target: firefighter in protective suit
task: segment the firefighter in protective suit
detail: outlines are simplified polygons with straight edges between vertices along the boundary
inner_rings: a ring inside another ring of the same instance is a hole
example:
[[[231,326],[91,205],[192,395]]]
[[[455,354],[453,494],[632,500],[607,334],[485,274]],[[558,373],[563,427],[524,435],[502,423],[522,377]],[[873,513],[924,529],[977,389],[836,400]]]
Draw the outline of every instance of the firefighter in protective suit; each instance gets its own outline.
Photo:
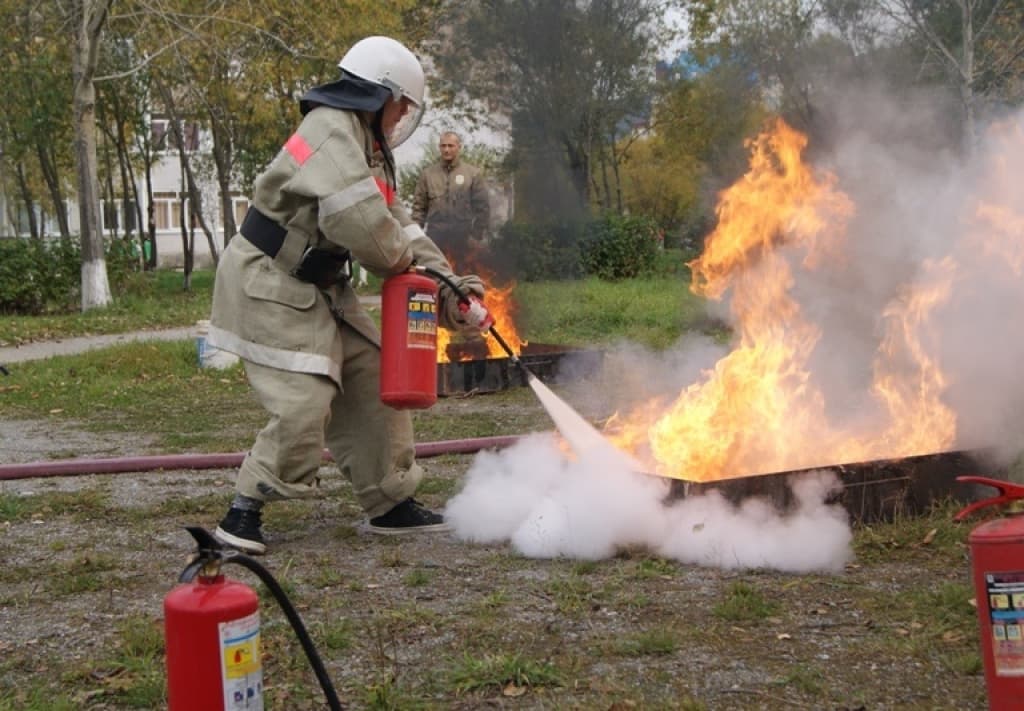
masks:
[[[341,79],[308,91],[299,102],[303,121],[254,186],[251,206],[238,233],[230,242],[217,268],[208,342],[241,357],[251,385],[270,417],[240,467],[233,504],[214,533],[221,541],[247,553],[260,554],[266,550],[260,523],[264,502],[316,494],[322,449],[326,445],[368,516],[371,531],[384,534],[448,530],[442,517],[412,499],[424,472],[415,462],[411,415],[383,405],[379,397],[379,332],[349,283],[350,259],[382,278],[403,272],[414,262],[442,272],[475,298],[483,298],[483,281],[472,275],[457,277],[438,248],[395,200],[395,173],[391,149],[413,132],[423,111],[424,75],[418,59],[400,43],[387,37],[368,37],[355,44],[340,61]],[[440,295],[440,325],[458,329],[479,329],[488,317],[484,308],[460,312],[456,295],[443,286]]]

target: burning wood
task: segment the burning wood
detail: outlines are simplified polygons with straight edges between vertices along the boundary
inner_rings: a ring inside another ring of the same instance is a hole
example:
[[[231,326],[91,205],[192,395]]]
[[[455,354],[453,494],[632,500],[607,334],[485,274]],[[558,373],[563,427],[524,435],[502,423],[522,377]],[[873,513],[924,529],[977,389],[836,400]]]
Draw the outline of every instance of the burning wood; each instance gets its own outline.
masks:
[[[997,477],[983,453],[971,451],[952,451],[911,457],[835,465],[827,468],[836,472],[842,485],[828,502],[841,504],[855,523],[890,521],[905,515],[919,515],[928,511],[931,506],[944,500],[971,501],[978,497],[980,487],[958,483],[956,477],[983,474]],[[669,498],[675,499],[717,492],[734,504],[755,496],[767,499],[783,514],[793,506],[792,480],[819,470],[807,469],[732,478],[710,482],[672,482]]]

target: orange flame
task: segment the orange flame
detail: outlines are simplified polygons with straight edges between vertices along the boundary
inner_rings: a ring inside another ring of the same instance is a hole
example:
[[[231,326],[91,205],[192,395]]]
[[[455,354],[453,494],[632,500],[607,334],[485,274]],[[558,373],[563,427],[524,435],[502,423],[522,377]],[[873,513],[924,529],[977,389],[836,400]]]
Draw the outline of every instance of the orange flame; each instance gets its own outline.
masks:
[[[798,270],[810,271],[840,258],[846,225],[855,210],[849,198],[836,188],[834,175],[815,172],[801,160],[807,138],[781,121],[749,143],[751,155],[749,172],[720,195],[717,226],[706,240],[704,253],[691,263],[693,292],[718,300],[728,292],[736,339],[733,350],[669,403],[651,402],[609,422],[608,435],[621,447],[646,460],[659,474],[699,482],[876,458],[936,451],[953,443],[956,416],[938,400],[946,384],[936,362],[929,358],[920,333],[929,312],[948,295],[953,272],[949,264],[935,264],[928,287],[912,290],[883,313],[887,335],[877,355],[873,393],[880,426],[841,429],[830,425],[823,395],[814,383],[807,363],[822,331],[805,317],[791,293]]]
[[[515,318],[518,313],[518,305],[513,296],[516,281],[501,286],[495,285],[493,274],[475,264],[473,269],[484,282],[485,290],[484,302],[488,310],[495,319],[494,328],[516,354],[520,353],[526,341],[522,340],[515,324]],[[439,363],[446,363],[451,361],[448,353],[450,344],[465,343],[463,335],[440,327],[437,333],[437,358]],[[487,355],[481,355],[471,348],[461,352],[456,360],[472,360],[482,358],[506,358],[507,355],[495,338],[485,337],[484,342],[487,348]]]

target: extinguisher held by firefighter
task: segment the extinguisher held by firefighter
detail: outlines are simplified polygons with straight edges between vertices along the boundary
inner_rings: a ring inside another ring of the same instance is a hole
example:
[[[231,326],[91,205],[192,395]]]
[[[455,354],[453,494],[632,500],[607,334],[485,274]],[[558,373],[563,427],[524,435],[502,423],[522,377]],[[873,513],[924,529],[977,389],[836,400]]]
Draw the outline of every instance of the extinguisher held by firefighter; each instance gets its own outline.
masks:
[[[382,402],[396,409],[428,408],[437,401],[437,340],[439,289],[435,278],[443,281],[459,298],[459,309],[467,325],[484,333],[489,332],[499,338],[493,330],[494,319],[478,298],[461,290],[452,280],[442,273],[431,268],[414,266],[411,271],[390,278],[382,285],[380,394]]]
[[[968,539],[980,630],[980,637],[989,707],[993,711],[1007,711],[1011,709],[1024,709],[1024,510],[1007,517],[990,520],[972,529]],[[974,476],[957,477],[958,482],[979,484],[994,487],[1000,492],[998,496],[974,502],[962,509],[954,519],[961,522],[980,509],[1024,500],[1024,487],[997,480]]]
[[[259,711],[263,709],[264,688],[260,643],[260,619],[257,593],[242,582],[227,578],[220,569],[226,564],[241,565],[257,575],[280,605],[297,636],[322,688],[330,709],[337,710],[342,707],[332,683],[301,619],[279,584],[268,571],[255,560],[234,550],[225,548],[204,528],[188,527],[188,531],[196,541],[197,549],[193,559],[179,576],[179,583],[164,598],[164,612],[168,711]]]

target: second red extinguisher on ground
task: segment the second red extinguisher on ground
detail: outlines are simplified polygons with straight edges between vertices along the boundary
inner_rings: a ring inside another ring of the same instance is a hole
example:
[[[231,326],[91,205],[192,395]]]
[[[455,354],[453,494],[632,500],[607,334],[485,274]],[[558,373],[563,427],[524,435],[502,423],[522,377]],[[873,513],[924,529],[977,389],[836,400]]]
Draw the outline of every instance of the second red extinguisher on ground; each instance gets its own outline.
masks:
[[[384,403],[397,409],[419,409],[431,407],[437,401],[437,341],[439,288],[434,279],[416,272],[407,272],[391,277],[382,286],[380,396]]]
[[[1024,514],[1018,514],[987,521],[974,528],[969,536],[972,571],[980,629],[981,644],[989,706],[992,711],[1007,711],[1024,708]],[[991,486],[999,490],[1000,496],[972,503],[957,514],[956,520],[963,520],[972,513],[982,508],[1024,500],[1024,487],[1003,481],[965,475],[957,481]]]

